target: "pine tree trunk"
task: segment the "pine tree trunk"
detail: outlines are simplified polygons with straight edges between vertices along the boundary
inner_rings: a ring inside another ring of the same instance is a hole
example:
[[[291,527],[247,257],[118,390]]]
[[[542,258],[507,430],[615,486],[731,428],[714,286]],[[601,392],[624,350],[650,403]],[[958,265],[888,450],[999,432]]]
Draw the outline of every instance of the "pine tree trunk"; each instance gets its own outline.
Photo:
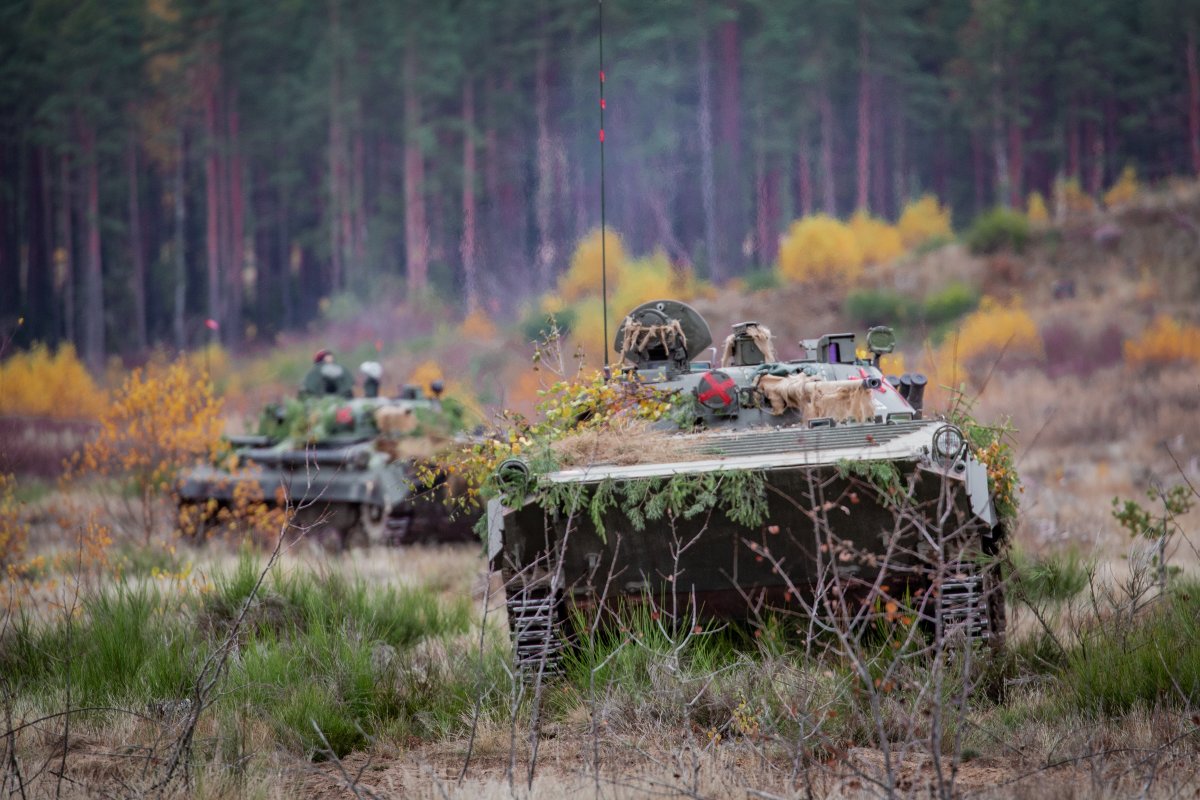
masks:
[[[1008,137],[1009,157],[1009,197],[1008,202],[1011,207],[1017,209],[1023,208],[1024,180],[1024,158],[1023,133],[1018,122],[1014,120],[1009,123]]]
[[[81,154],[84,161],[86,253],[83,353],[85,362],[93,372],[98,374],[103,370],[105,354],[105,337],[99,194],[99,178],[96,145],[96,132],[92,122],[79,118]]]
[[[552,228],[552,218],[554,198],[552,144],[549,123],[549,72],[546,37],[544,33],[540,38],[535,65],[535,112],[537,133],[536,144],[536,177],[535,214],[538,237],[536,260],[538,288],[544,290],[551,286],[553,281],[553,268],[556,250]]]
[[[502,183],[499,138],[495,118],[494,99],[497,93],[494,78],[489,74],[485,80],[484,93],[486,126],[483,135],[483,162],[482,167],[484,195],[485,201],[482,223],[484,239],[483,248],[485,252],[499,251],[500,234],[501,190]]]
[[[173,181],[173,251],[175,272],[174,315],[174,334],[177,350],[182,353],[187,347],[185,322],[187,281],[185,228],[186,224],[185,178],[186,140],[183,127],[180,122],[177,132],[177,142]]]
[[[277,189],[278,226],[276,231],[279,275],[278,290],[280,292],[282,313],[281,323],[284,328],[293,326],[296,321],[294,278],[299,274],[301,249],[290,241],[291,215],[287,191],[282,186]]]
[[[908,188],[907,129],[904,99],[906,98],[902,95],[897,98],[895,106],[895,126],[893,166],[893,216],[897,216],[901,213],[907,198]],[[941,197],[947,196],[942,193]]]
[[[884,122],[888,107],[885,93],[881,90],[882,78],[874,75],[871,88],[872,105],[870,131],[870,154],[872,197],[872,211],[879,216],[887,216],[888,181],[887,158],[884,145]]]
[[[21,239],[17,200],[4,187],[0,194],[0,288],[0,325],[5,327],[0,329],[6,334],[10,320],[19,314],[21,306],[20,288],[21,282]],[[0,177],[16,176],[19,172],[19,153],[16,145],[0,140]]]
[[[61,256],[61,277],[63,308],[64,330],[65,338],[79,349],[79,342],[76,326],[76,309],[75,294],[76,280],[74,263],[73,206],[74,199],[72,189],[70,157],[64,152],[60,157],[60,177],[59,228]]]
[[[997,60],[992,67],[994,78],[991,101],[992,105],[991,125],[992,153],[996,186],[995,201],[1001,205],[1008,205],[1010,192],[1009,174],[1005,130],[1005,118],[1002,91],[1000,83],[1001,68]]]
[[[234,344],[242,339],[242,313],[244,302],[244,286],[243,275],[245,263],[245,205],[244,164],[240,146],[240,121],[237,109],[237,93],[229,93],[226,111],[228,135],[228,206],[230,218],[228,234],[227,279],[228,290],[227,297],[229,305],[227,313],[229,329],[225,338]]]
[[[463,138],[462,215],[462,234],[460,249],[464,278],[465,299],[468,313],[473,313],[479,309],[480,303],[476,258],[477,247],[476,242],[477,229],[476,177],[475,112],[474,83],[468,76],[464,81],[462,99]]]
[[[709,280],[719,282],[725,277],[718,248],[715,194],[714,151],[712,122],[711,64],[707,26],[699,36],[699,97],[698,118],[701,178],[701,195],[704,229],[705,259]],[[704,20],[702,4],[701,15]]]
[[[424,194],[424,161],[418,136],[421,124],[421,108],[417,85],[418,62],[414,35],[410,33],[404,59],[404,74],[403,83],[405,138],[404,145],[404,180],[407,281],[407,290],[411,298],[419,297],[426,291],[428,279],[428,232]]]
[[[209,54],[210,63],[205,66],[204,96],[206,227],[206,238],[207,316],[211,319],[223,324],[224,319],[220,293],[224,271],[222,261],[221,201],[222,197],[220,178],[217,91],[217,68],[215,64],[215,55]]]
[[[144,351],[148,345],[147,324],[146,268],[141,214],[139,196],[137,144],[132,137],[127,145],[126,163],[128,182],[129,243],[131,254],[132,273],[130,277],[130,285],[134,308],[133,330],[135,347],[138,352]]]
[[[366,266],[366,251],[368,236],[365,177],[365,164],[366,158],[361,109],[361,100],[355,99],[355,128],[352,147],[351,174],[352,245],[351,250],[355,271],[362,272]]]
[[[1079,179],[1081,175],[1080,168],[1080,128],[1078,108],[1077,103],[1073,101],[1068,108],[1067,117],[1067,138],[1068,152],[1067,175],[1073,179]]]
[[[25,323],[32,338],[53,341],[57,336],[53,280],[53,250],[52,213],[49,198],[49,159],[44,145],[28,148],[28,160],[27,227],[28,231],[27,258],[28,267],[27,300],[28,315]]]
[[[329,152],[330,205],[328,219],[330,238],[330,286],[335,291],[339,291],[344,287],[346,267],[344,260],[345,244],[343,237],[343,216],[346,200],[344,192],[345,171],[345,139],[342,117],[342,76],[340,50],[341,46],[341,32],[339,0],[330,0],[329,6],[332,61],[330,72]]]
[[[216,81],[216,138],[215,142],[217,173],[218,244],[220,269],[218,277],[218,288],[221,309],[220,326],[220,340],[227,341],[233,336],[237,323],[234,315],[235,299],[232,295],[234,265],[232,261],[232,221],[233,217],[230,199],[231,176],[228,131],[228,105],[223,76]]]
[[[859,78],[857,134],[857,175],[856,210],[869,211],[870,165],[871,94],[870,55],[865,6],[859,2]]]
[[[1197,41],[1195,20],[1188,21],[1186,32],[1185,51],[1185,60],[1188,84],[1188,101],[1189,147],[1193,171],[1200,176],[1200,70],[1197,65]]]
[[[1089,192],[1094,195],[1101,193],[1104,187],[1105,155],[1104,138],[1099,128],[1099,123],[1094,120],[1089,120],[1086,126],[1086,134],[1088,142],[1088,150],[1091,160],[1087,184]]]
[[[722,275],[729,276],[732,267],[740,263],[742,252],[740,244],[746,235],[746,224],[744,202],[746,188],[741,163],[740,51],[738,22],[734,18],[720,24],[717,32],[718,94],[716,165],[716,197],[722,198],[717,210],[719,231],[717,237]],[[736,14],[736,5],[728,3],[729,14]]]
[[[979,214],[984,211],[986,204],[986,177],[984,149],[979,132],[972,132],[971,136],[972,154],[973,180],[975,213]]]
[[[817,99],[818,111],[820,118],[821,146],[821,183],[823,212],[832,216],[837,214],[835,178],[833,167],[834,112],[827,83],[827,76],[823,75]]]
[[[798,176],[800,209],[802,217],[812,215],[814,208],[814,202],[811,163],[811,149],[807,126],[802,129],[798,149]]]
[[[767,166],[764,158],[760,156],[757,167],[756,188],[756,252],[759,267],[764,267],[774,263],[777,255],[778,235],[776,230],[778,217],[778,173],[776,168]]]

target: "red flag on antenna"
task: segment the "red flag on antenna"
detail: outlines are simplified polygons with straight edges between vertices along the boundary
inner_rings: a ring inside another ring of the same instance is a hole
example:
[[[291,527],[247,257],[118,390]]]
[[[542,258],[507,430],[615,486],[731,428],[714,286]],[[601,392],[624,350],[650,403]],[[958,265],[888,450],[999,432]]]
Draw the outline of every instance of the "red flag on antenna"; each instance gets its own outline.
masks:
[[[215,320],[210,318],[205,320],[205,326],[210,330],[215,331],[219,329],[219,323]]]

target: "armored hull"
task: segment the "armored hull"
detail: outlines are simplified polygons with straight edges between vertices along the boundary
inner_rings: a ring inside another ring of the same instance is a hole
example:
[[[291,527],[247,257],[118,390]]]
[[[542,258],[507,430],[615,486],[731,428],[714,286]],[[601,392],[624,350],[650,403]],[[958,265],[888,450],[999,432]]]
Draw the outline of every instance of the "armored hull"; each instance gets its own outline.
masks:
[[[593,463],[535,473],[519,463],[503,464],[500,484],[511,488],[489,504],[489,556],[504,577],[517,664],[523,668],[554,667],[563,647],[572,642],[571,621],[609,619],[623,604],[646,603],[686,624],[713,619],[755,624],[774,616],[808,620],[858,614],[871,606],[902,605],[931,626],[956,625],[964,634],[998,644],[1003,634],[1003,597],[997,582],[994,556],[1004,545],[1004,528],[996,516],[987,470],[959,429],[943,420],[921,419],[920,397],[910,392],[917,379],[889,382],[872,361],[816,346],[794,361],[753,359],[756,363],[713,364],[638,358],[622,379],[650,383],[689,401],[700,423],[658,445],[656,458],[633,463]],[[766,377],[773,373],[796,386],[805,384],[841,398],[825,405],[797,394],[793,403],[778,404]],[[713,386],[724,386],[727,401],[712,397]]]

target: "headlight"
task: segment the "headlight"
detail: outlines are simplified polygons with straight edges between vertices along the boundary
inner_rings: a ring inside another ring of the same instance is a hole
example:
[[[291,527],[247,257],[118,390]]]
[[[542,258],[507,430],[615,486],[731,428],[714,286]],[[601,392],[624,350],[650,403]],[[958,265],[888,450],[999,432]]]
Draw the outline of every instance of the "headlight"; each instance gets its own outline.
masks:
[[[934,456],[940,462],[948,463],[954,461],[961,453],[964,448],[965,442],[962,432],[956,427],[952,425],[946,425],[941,427],[934,433],[932,443]]]

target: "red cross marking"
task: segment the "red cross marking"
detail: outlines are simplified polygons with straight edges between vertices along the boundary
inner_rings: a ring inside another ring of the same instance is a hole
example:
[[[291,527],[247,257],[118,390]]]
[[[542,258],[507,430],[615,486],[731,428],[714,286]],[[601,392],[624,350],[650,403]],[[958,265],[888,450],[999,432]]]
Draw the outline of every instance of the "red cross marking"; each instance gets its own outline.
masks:
[[[714,397],[719,396],[723,405],[729,405],[733,402],[726,390],[735,388],[736,384],[732,378],[727,378],[723,381],[718,381],[712,372],[708,372],[703,375],[703,381],[707,383],[711,388],[698,395],[701,403],[706,403]]]

